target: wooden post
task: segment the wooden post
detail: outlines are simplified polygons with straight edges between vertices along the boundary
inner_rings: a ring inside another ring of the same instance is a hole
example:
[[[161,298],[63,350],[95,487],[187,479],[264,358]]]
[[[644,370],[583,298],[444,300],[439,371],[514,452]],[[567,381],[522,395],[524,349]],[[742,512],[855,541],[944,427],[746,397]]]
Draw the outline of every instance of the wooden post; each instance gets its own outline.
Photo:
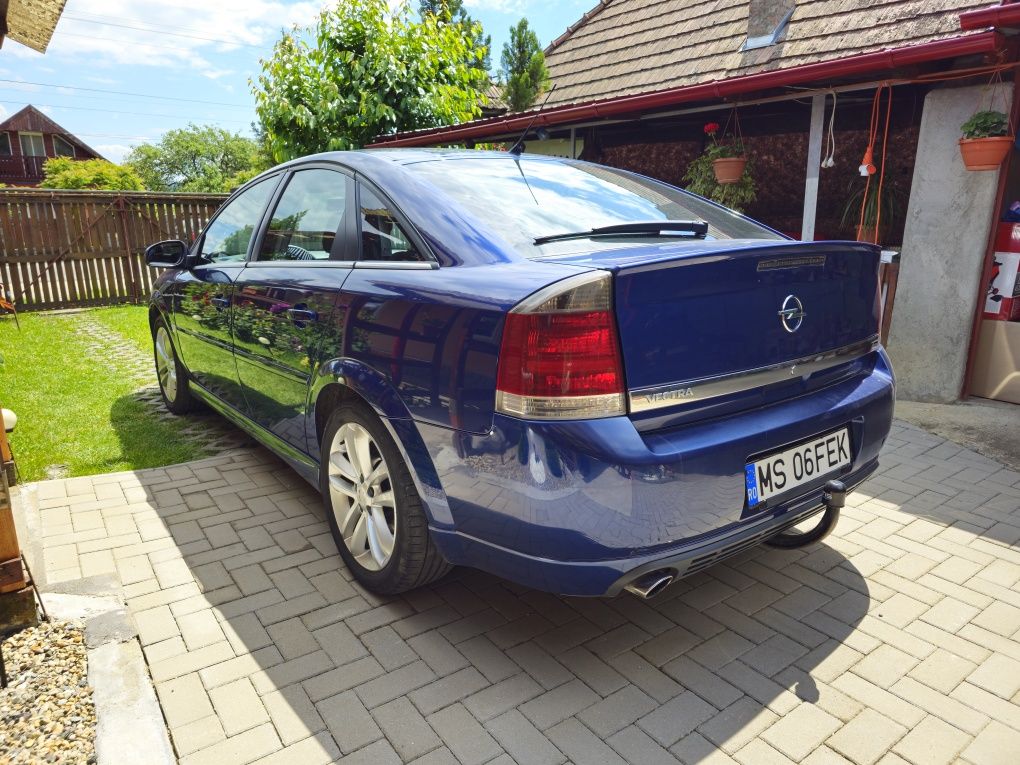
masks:
[[[125,272],[129,279],[132,297],[131,302],[136,304],[140,302],[138,266],[135,262],[133,255],[127,221],[126,198],[121,194],[116,198],[123,247],[126,259]]]
[[[21,549],[18,542],[6,469],[0,469],[0,637],[37,624],[38,617],[32,588],[28,585],[21,557]],[[0,446],[6,455],[10,453],[3,424],[2,411],[0,411]]]
[[[7,463],[12,461],[13,457],[7,436],[3,415],[2,408],[0,408],[0,464],[5,467]]]
[[[2,462],[0,466],[0,594],[24,588],[26,584],[21,558],[21,549],[17,538],[9,486],[7,479],[7,465],[11,460],[11,452],[4,425],[2,410],[0,408],[0,458]]]
[[[2,486],[0,490],[0,594],[22,589],[27,584],[21,559],[21,551],[18,541],[14,521],[9,488],[6,481],[6,477],[4,473],[0,479]]]

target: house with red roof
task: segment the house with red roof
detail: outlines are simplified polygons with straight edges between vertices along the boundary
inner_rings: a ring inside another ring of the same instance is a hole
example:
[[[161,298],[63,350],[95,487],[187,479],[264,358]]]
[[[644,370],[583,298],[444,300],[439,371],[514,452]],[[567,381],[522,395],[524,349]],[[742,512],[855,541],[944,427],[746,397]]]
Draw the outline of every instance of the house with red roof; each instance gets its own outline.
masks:
[[[49,158],[64,156],[81,160],[102,158],[100,154],[33,106],[29,105],[0,123],[0,183],[10,186],[36,187],[43,179],[43,163]]]

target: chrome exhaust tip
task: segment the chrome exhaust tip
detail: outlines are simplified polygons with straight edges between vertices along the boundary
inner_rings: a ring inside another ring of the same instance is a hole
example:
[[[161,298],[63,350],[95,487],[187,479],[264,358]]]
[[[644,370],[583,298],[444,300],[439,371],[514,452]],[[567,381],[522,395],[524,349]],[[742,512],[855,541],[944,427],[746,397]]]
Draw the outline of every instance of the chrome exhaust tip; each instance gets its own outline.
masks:
[[[674,581],[676,573],[666,568],[643,575],[625,586],[625,590],[643,599],[648,599],[660,593]]]

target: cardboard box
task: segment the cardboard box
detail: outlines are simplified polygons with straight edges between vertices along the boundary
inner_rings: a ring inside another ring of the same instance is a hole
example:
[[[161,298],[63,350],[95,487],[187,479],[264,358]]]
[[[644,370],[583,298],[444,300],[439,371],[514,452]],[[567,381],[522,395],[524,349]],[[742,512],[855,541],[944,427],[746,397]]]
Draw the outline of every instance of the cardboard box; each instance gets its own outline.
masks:
[[[990,283],[986,292],[986,300],[983,311],[983,318],[1004,321],[1017,321],[1020,317],[1020,253],[998,251],[993,254],[994,266]]]
[[[971,381],[970,390],[971,394],[991,399],[1020,404],[1020,322],[984,320],[981,326]]]

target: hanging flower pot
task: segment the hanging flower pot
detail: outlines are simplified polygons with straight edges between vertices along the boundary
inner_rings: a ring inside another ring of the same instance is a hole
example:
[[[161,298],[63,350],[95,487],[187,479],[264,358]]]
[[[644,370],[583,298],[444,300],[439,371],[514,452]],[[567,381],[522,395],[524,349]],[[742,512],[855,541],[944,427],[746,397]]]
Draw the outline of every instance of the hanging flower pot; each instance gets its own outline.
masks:
[[[724,157],[713,159],[713,170],[717,183],[725,185],[738,183],[743,176],[747,161],[747,156],[738,156],[734,157]]]
[[[978,138],[960,138],[959,145],[963,161],[967,169],[976,171],[997,170],[1009,152],[1015,140],[1014,136],[1001,136]]]
[[[1005,113],[996,111],[987,110],[977,112],[960,127],[963,135],[959,142],[962,158],[967,169],[981,171],[998,169],[1008,154],[1015,139],[1009,119]]]
[[[684,174],[684,180],[689,190],[739,212],[756,199],[756,187],[753,177],[754,161],[743,145],[735,108],[733,118],[735,136],[717,138],[721,128],[718,122],[709,122],[703,127],[708,140],[701,154],[690,162]]]

